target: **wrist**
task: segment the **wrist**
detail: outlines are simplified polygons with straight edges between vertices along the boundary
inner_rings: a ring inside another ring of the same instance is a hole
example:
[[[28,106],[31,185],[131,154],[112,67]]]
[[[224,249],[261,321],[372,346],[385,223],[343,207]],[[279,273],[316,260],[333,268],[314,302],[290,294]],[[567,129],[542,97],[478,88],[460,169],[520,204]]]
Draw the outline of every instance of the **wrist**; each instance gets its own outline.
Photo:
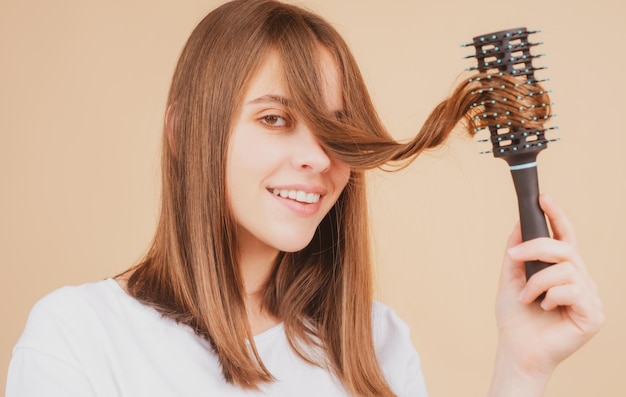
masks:
[[[512,354],[499,347],[496,357],[492,381],[488,397],[537,397],[542,396],[546,389],[555,367],[539,365],[530,358],[521,359],[518,355]]]

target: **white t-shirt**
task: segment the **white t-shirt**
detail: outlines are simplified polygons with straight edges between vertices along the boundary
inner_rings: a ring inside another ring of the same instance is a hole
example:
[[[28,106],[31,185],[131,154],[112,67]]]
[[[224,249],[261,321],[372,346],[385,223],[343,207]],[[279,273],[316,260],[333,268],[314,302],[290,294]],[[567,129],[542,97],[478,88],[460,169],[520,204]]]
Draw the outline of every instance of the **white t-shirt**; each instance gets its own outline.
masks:
[[[112,278],[95,283],[61,288],[42,299],[32,309],[23,334],[14,349],[8,375],[6,397],[213,397],[265,396],[290,397],[344,397],[348,395],[342,385],[326,370],[307,364],[289,347],[282,323],[254,337],[260,355],[265,365],[277,380],[263,387],[261,392],[244,391],[223,381],[218,360],[207,341],[197,336],[188,326],[180,325],[130,296]],[[387,381],[398,396],[427,397],[418,355],[410,341],[408,328],[391,309],[376,302],[373,308],[374,333],[376,352]]]

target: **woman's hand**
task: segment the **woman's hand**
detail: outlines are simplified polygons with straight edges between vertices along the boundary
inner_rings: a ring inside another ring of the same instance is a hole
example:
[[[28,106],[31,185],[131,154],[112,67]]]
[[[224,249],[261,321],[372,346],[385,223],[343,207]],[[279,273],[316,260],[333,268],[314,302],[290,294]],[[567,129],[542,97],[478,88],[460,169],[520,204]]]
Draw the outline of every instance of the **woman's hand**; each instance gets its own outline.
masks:
[[[542,195],[539,202],[547,216],[555,238],[540,238],[525,242],[521,241],[519,224],[510,236],[504,260],[496,306],[496,313],[499,335],[498,353],[491,396],[526,396],[541,395],[553,371],[558,364],[588,341],[600,328],[604,320],[601,304],[595,284],[586,271],[584,263],[577,250],[573,229],[564,214],[548,196]],[[524,261],[538,260],[555,264],[535,274],[526,282],[525,278]],[[535,300],[545,291],[545,298],[539,302]]]

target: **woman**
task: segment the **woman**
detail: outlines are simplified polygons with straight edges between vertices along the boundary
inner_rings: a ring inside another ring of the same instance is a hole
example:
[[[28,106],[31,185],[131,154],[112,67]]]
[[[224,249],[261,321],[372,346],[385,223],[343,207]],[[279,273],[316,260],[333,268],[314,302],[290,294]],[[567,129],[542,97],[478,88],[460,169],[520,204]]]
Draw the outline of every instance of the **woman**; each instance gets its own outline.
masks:
[[[403,166],[423,150],[441,144],[465,108],[461,90],[437,107],[415,139],[407,144],[396,143],[378,119],[358,69],[344,41],[326,21],[299,8],[269,0],[235,0],[211,12],[194,30],[182,53],[171,85],[164,128],[162,209],[152,248],[140,263],[114,279],[55,291],[36,305],[11,360],[7,396],[133,396],[137,395],[296,396],[426,396],[418,355],[412,347],[406,327],[388,307],[372,302],[372,275],[369,249],[364,171],[390,163]],[[540,201],[552,224],[556,240],[541,239],[521,244],[518,229],[511,236],[503,266],[501,288],[497,301],[500,341],[490,396],[540,396],[555,366],[589,339],[603,323],[599,300],[573,244],[573,232],[561,211],[546,196]],[[523,261],[539,258],[556,264],[524,282]],[[541,305],[532,302],[547,290]]]

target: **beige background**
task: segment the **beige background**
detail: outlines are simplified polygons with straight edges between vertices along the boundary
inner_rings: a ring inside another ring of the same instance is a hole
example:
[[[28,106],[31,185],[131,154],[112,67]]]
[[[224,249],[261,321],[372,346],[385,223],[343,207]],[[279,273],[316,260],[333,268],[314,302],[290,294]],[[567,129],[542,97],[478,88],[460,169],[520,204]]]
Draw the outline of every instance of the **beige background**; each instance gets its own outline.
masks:
[[[33,303],[54,288],[112,276],[135,262],[147,247],[154,228],[158,204],[160,127],[169,80],[179,52],[193,27],[218,1],[113,0],[96,2],[80,0],[1,0],[0,5],[0,368],[2,390],[10,354]],[[595,339],[556,371],[547,396],[625,396],[626,388],[625,246],[626,140],[621,118],[626,110],[623,33],[626,9],[622,0],[532,0],[523,2],[443,0],[439,2],[302,0],[303,4],[330,19],[352,45],[382,116],[399,140],[413,135],[433,107],[447,95],[469,62],[461,58],[470,52],[458,46],[475,35],[520,26],[544,29],[535,39],[546,42],[539,51],[549,53],[539,64],[548,66],[562,141],[540,155],[540,183],[566,210],[578,231],[581,251],[601,289],[607,315],[606,327]],[[490,377],[495,340],[492,306],[503,244],[516,219],[515,197],[505,162],[477,154],[483,147],[458,135],[442,149],[421,157],[409,169],[397,174],[372,173],[371,200],[379,275],[379,299],[395,307],[412,328],[414,340],[422,355],[425,373],[432,396],[477,396],[484,394]]]

